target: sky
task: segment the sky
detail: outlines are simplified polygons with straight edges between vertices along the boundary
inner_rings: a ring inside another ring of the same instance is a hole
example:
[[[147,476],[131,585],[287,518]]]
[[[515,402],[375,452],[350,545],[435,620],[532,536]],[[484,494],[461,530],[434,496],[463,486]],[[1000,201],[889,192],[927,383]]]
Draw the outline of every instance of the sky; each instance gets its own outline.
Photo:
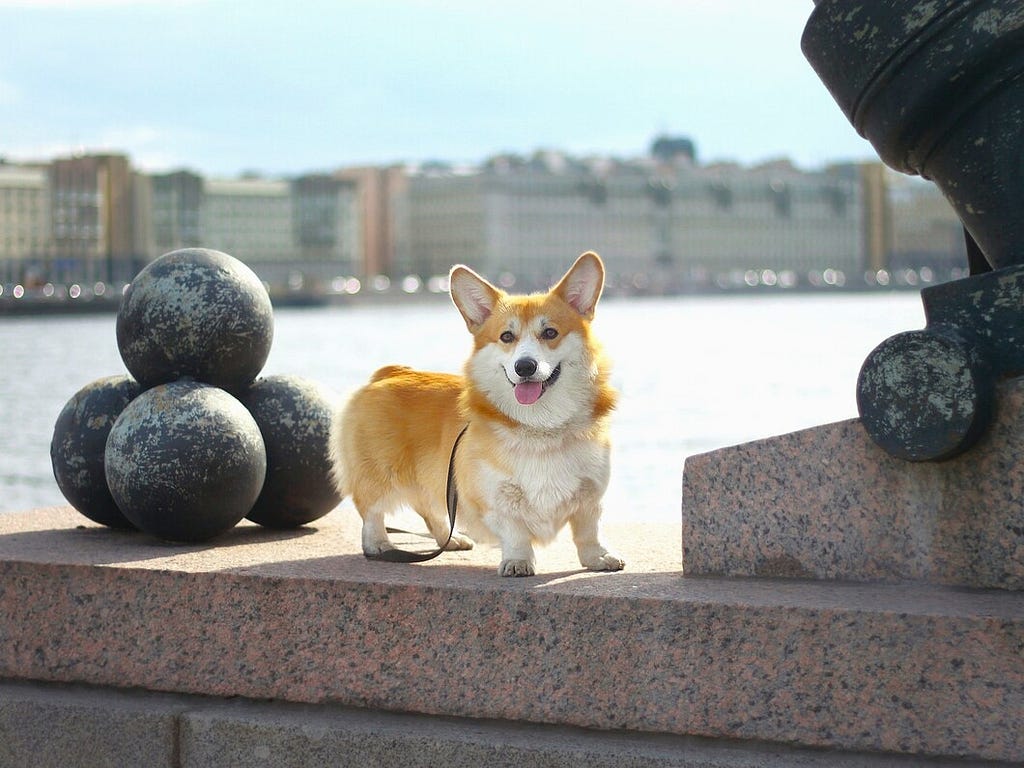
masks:
[[[733,161],[748,165],[787,157],[806,170],[836,161],[877,159],[872,147],[856,134],[803,56],[799,38],[814,6],[812,0],[607,0],[494,3],[469,0],[0,0],[4,48],[0,61],[0,156],[16,162],[83,152],[125,152],[141,170],[155,172],[187,168],[208,176],[234,176],[247,171],[282,177],[348,166],[438,160],[471,164],[504,151],[527,155],[539,149],[631,159],[644,155],[657,135],[687,136],[695,142],[699,162]]]

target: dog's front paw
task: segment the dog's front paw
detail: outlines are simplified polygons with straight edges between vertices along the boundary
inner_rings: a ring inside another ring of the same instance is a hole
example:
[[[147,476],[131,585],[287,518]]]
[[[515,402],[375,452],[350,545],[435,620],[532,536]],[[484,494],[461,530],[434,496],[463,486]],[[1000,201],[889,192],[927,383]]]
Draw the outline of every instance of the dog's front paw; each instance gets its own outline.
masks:
[[[499,567],[499,575],[506,577],[520,577],[531,576],[535,574],[535,566],[531,561],[523,559],[507,559],[502,561]]]
[[[462,534],[454,533],[445,546],[445,551],[471,550],[474,546],[474,541],[470,538]]]
[[[581,558],[581,564],[588,569],[598,571],[616,571],[623,570],[626,562],[611,552],[604,552],[598,555],[589,557],[585,559]]]

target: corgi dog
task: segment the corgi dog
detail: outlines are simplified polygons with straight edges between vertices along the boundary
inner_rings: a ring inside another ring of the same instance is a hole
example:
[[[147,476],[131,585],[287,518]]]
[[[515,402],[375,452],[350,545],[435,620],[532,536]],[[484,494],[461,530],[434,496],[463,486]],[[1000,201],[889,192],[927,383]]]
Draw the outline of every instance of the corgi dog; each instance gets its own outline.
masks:
[[[419,371],[398,365],[381,368],[335,415],[330,433],[334,482],[343,496],[350,496],[362,518],[362,549],[371,558],[392,549],[384,518],[403,503],[419,513],[439,546],[450,550],[471,549],[474,540],[501,544],[501,576],[529,576],[535,574],[535,545],[549,543],[566,524],[570,526],[581,565],[592,570],[621,570],[625,563],[600,542],[598,530],[602,498],[609,480],[609,419],[616,400],[605,358],[589,327],[604,285],[604,267],[597,253],[582,254],[558,283],[546,293],[510,296],[464,265],[453,266],[449,277],[450,295],[473,338],[473,349],[461,375]],[[446,508],[446,486],[450,462],[458,498],[458,531],[451,531]],[[452,448],[465,427],[456,452]]]

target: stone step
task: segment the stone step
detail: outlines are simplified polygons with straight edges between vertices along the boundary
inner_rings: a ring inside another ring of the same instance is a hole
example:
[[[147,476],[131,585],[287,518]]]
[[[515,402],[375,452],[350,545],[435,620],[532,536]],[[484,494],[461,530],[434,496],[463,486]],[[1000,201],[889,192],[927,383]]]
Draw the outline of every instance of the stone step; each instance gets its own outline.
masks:
[[[372,766],[379,768],[590,768],[743,768],[950,768],[999,764],[989,762],[846,753],[759,743],[745,743],[655,734],[593,731],[579,728],[390,713],[354,709],[332,705],[308,705],[121,691],[109,688],[0,682],[0,766],[47,768],[94,768],[99,765],[157,768],[320,768],[331,765]]]
[[[1024,590],[1024,380],[1007,380],[997,387],[996,412],[989,430],[969,452],[944,462],[913,463],[891,458],[873,443],[855,419],[686,458],[682,502],[683,568],[688,575],[779,576],[866,581],[918,580],[951,585]]]
[[[176,546],[93,526],[67,507],[0,516],[0,679],[94,685],[209,696],[357,707],[362,709],[834,749],[1010,761],[1024,759],[1024,606],[1020,593],[927,585],[683,577],[680,571],[679,526],[608,525],[607,538],[627,560],[627,570],[607,575],[580,571],[570,543],[561,540],[539,554],[538,577],[506,580],[496,576],[497,552],[482,547],[418,566],[368,562],[359,553],[358,518],[344,506],[305,530],[281,533],[242,524],[212,545]]]

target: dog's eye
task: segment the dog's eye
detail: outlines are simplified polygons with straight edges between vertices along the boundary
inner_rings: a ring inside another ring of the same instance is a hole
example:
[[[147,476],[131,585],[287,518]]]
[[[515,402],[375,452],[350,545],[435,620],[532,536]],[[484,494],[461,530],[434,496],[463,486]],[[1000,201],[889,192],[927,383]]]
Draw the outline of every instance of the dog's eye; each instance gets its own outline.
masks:
[[[500,336],[500,341],[507,344],[515,341],[515,335],[510,331],[504,331]]]
[[[542,339],[549,340],[556,338],[558,336],[558,332],[555,328],[551,327],[547,327],[542,330],[540,335]]]

